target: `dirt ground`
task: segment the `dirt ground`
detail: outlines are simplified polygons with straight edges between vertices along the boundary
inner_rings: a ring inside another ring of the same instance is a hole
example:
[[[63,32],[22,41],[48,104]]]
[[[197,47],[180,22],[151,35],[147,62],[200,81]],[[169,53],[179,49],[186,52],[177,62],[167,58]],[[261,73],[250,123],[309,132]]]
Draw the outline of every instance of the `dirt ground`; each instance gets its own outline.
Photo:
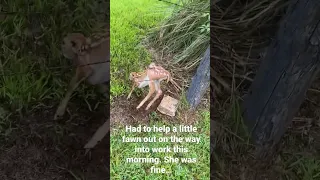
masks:
[[[116,127],[120,125],[132,124],[133,125],[137,123],[144,124],[148,123],[149,121],[149,115],[156,111],[164,95],[169,95],[174,98],[179,99],[179,98],[178,94],[174,94],[168,93],[168,85],[163,85],[166,83],[163,83],[161,87],[163,89],[163,93],[154,103],[149,109],[150,110],[145,110],[145,108],[150,101],[154,96],[151,97],[140,109],[136,109],[136,108],[141,101],[142,101],[144,97],[148,92],[147,88],[144,89],[142,94],[141,97],[137,97],[134,92],[129,100],[127,100],[127,96],[125,95],[115,98],[114,102],[111,107],[110,120],[110,125],[111,129]],[[171,121],[176,119],[176,117],[169,117],[169,116],[158,113],[160,119],[167,120]]]
[[[217,170],[213,171],[213,176],[220,177],[216,179],[223,179],[227,177],[231,179],[244,179],[248,180],[263,179],[269,180],[278,179],[301,179],[302,175],[306,179],[312,179],[315,174],[319,173],[320,141],[319,131],[320,129],[320,97],[318,89],[320,88],[320,78],[317,78],[308,91],[306,97],[299,110],[277,148],[277,154],[264,162],[255,160],[253,156],[254,149],[249,146],[239,138],[242,138],[236,134],[224,119],[226,115],[225,113],[219,113],[218,104],[212,105],[213,119],[211,123],[214,135],[213,142],[214,148],[214,152],[222,158],[223,162],[216,162],[212,167]],[[226,167],[221,167],[220,165],[225,163]]]
[[[108,179],[109,175],[109,140],[109,135],[106,136],[102,142],[86,155],[83,146],[91,137],[100,125],[102,125],[109,113],[109,107],[101,104],[97,111],[91,112],[85,107],[78,108],[75,102],[70,102],[68,108],[73,116],[66,115],[65,119],[60,121],[53,121],[52,118],[55,112],[55,107],[46,106],[40,107],[21,119],[16,121],[14,125],[16,128],[10,135],[10,139],[0,146],[0,179],[7,180],[55,180],[76,179],[99,180]]]
[[[162,121],[168,121],[166,122],[176,123],[183,121],[182,123],[186,123],[187,124],[192,123],[198,120],[197,117],[197,112],[192,110],[188,111],[183,111],[178,109],[175,117],[171,117],[160,113],[156,109],[160,103],[163,97],[163,94],[151,107],[149,110],[145,111],[144,108],[146,107],[147,103],[138,110],[137,111],[136,107],[140,102],[144,98],[142,97],[139,98],[134,96],[129,102],[124,96],[119,97],[116,102],[112,105],[111,109],[110,120],[111,118],[110,125],[111,129],[120,127],[118,125],[131,125],[144,124],[148,124],[153,112],[157,112],[157,118]],[[205,103],[201,103],[199,106],[202,108],[206,108],[205,106],[209,105]]]
[[[111,121],[110,122],[110,127],[113,128],[118,126],[116,125],[127,124],[133,124],[137,122],[138,121],[143,123],[147,123],[148,121],[148,115],[152,112],[156,110],[156,106],[159,105],[160,102],[163,96],[158,99],[154,104],[148,111],[145,111],[144,109],[146,105],[145,105],[139,110],[136,109],[136,107],[141,100],[134,96],[129,100],[127,100],[125,96],[122,96],[118,98],[117,97],[111,108],[111,112],[110,117]]]

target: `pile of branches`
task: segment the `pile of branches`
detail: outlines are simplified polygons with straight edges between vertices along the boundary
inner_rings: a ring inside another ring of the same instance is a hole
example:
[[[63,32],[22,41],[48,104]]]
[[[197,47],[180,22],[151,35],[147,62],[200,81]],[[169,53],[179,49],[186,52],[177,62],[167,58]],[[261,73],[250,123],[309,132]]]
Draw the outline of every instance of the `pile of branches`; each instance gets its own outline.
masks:
[[[288,0],[238,0],[234,1],[230,0],[221,0],[212,4],[211,13],[212,11],[211,22],[211,54],[212,58],[211,65],[211,74],[212,78],[211,87],[213,91],[212,97],[216,100],[224,97],[224,95],[236,92],[243,92],[249,87],[254,77],[259,61],[263,56],[266,48],[271,41],[277,31],[279,23],[288,6]]]

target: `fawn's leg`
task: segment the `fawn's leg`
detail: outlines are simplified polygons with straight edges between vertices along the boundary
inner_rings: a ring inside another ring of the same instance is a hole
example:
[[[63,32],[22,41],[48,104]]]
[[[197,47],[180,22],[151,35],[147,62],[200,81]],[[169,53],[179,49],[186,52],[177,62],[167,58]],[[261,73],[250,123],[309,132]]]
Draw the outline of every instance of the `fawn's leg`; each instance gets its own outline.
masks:
[[[154,81],[155,87],[157,93],[155,97],[153,99],[147,106],[145,110],[148,110],[152,105],[162,94],[162,90],[160,88],[160,82],[158,81]]]
[[[98,85],[99,89],[99,92],[102,94],[108,99],[110,98],[110,89],[108,84],[106,83],[102,83],[104,84],[100,84]]]
[[[54,120],[56,120],[60,117],[64,115],[66,107],[71,97],[71,96],[74,91],[79,85],[82,81],[86,79],[91,73],[92,72],[91,69],[87,68],[77,68],[76,71],[76,73],[71,80],[69,84],[68,89],[63,100],[60,103],[54,116]]]
[[[135,88],[136,84],[135,86],[135,82],[132,86],[131,90],[127,98],[128,100],[130,98],[132,93]]]
[[[149,81],[149,93],[148,94],[141,102],[137,107],[138,110],[151,96],[155,91],[155,86],[153,81]]]

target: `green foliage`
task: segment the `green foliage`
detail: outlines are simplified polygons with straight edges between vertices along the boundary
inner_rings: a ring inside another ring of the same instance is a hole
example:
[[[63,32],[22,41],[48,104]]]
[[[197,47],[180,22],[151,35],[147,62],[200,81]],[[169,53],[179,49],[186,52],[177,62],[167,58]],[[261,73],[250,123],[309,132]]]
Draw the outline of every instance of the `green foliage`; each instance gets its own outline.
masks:
[[[175,55],[171,63],[179,64],[183,66],[188,70],[192,70],[196,68],[210,42],[210,1],[198,0],[193,1],[181,1],[181,6],[176,6],[176,7],[172,15],[165,20],[160,27],[156,28],[152,33],[150,33],[147,40],[155,45],[159,45],[166,50],[167,53],[171,53]]]

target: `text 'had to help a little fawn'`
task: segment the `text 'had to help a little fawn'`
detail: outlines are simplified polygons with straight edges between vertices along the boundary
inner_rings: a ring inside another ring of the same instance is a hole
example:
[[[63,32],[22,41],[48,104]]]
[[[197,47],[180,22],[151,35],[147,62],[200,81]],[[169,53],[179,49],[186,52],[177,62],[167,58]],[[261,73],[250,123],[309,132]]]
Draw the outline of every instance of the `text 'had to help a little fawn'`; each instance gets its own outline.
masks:
[[[125,129],[127,133],[128,132],[162,132],[168,134],[166,133],[175,132],[188,132],[192,133],[197,132],[197,127],[190,125],[180,125],[177,127],[172,127],[172,128],[168,126],[162,125],[164,126],[155,126],[155,125],[151,127],[147,126],[142,126],[140,125],[136,127],[129,125],[129,126],[127,125]]]

